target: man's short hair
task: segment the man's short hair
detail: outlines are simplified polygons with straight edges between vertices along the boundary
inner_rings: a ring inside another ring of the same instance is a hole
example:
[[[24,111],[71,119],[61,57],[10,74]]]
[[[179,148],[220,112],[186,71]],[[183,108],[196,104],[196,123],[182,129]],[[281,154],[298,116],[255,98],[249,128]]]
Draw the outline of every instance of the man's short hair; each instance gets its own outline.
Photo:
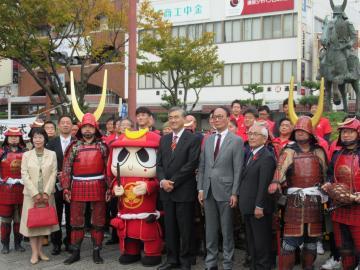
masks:
[[[134,127],[134,122],[129,118],[122,118],[124,119],[120,119],[120,124],[124,121],[129,121],[132,128]]]
[[[73,122],[71,117],[69,116],[71,115],[64,114],[62,115],[58,118],[58,124],[63,118],[67,118],[70,119],[71,122]]]
[[[256,118],[258,118],[258,111],[254,108],[251,107],[247,108],[243,114],[245,116],[247,114],[251,114]]]
[[[110,117],[106,120],[106,124],[107,123],[111,121],[114,125],[115,124],[115,120],[114,117]]]
[[[262,111],[266,111],[269,115],[270,113],[270,109],[267,105],[263,105],[258,108],[258,112]]]
[[[279,122],[279,126],[281,126],[282,122],[287,121],[289,121],[291,124],[291,120],[285,117],[283,118],[281,118]]]
[[[171,112],[179,111],[184,119],[186,117],[186,113],[185,110],[180,107],[176,106],[171,108],[170,108],[168,112],[168,114],[173,113]]]
[[[286,105],[288,105],[288,98],[286,98],[283,102],[283,107]],[[294,108],[296,108],[296,104],[294,100],[293,101]]]
[[[54,129],[56,129],[56,125],[53,121],[49,120],[45,122],[43,126],[45,127],[45,125],[49,125],[47,124],[53,125]]]
[[[240,106],[241,107],[242,107],[241,104],[240,100],[236,99],[237,100],[232,101],[231,106],[232,108],[234,104],[239,104]]]
[[[255,122],[253,125],[253,126],[258,127],[262,128],[261,129],[261,134],[267,138],[268,138],[269,134],[269,132],[266,126],[261,122]]]
[[[148,107],[142,106],[141,106],[137,108],[136,111],[136,115],[139,115],[137,114],[144,113],[149,115],[147,116],[153,116],[152,112],[151,111]]]
[[[219,106],[215,108],[214,111],[217,109],[221,109],[225,111],[226,112],[226,116],[229,117],[230,117],[231,113],[229,109],[227,107],[223,106]]]

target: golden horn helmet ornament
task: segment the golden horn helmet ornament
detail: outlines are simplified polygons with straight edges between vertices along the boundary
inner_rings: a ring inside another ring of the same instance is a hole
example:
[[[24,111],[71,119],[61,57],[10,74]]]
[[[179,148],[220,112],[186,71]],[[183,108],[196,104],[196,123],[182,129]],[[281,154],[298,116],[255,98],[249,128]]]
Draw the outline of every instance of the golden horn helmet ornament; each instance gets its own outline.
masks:
[[[315,113],[311,119],[312,125],[314,127],[318,124],[322,115],[324,107],[324,78],[321,78],[320,88],[320,92],[318,100],[317,109],[316,113]],[[288,104],[289,111],[288,112],[289,118],[293,125],[295,125],[298,119],[298,117],[295,111],[294,104],[294,77],[291,78],[289,93]]]
[[[146,129],[141,129],[137,131],[132,131],[128,129],[125,130],[125,136],[130,139],[134,139],[132,140],[138,139],[144,136],[149,130],[148,128],[144,128]]]
[[[70,82],[71,96],[72,106],[75,114],[78,120],[81,122],[84,115],[84,114],[81,110],[77,101],[75,89],[74,82],[73,72],[71,70],[70,75]],[[105,69],[104,73],[104,77],[102,90],[101,97],[99,103],[99,104],[96,110],[93,114],[97,122],[99,120],[104,110],[106,101],[107,80],[107,70]]]

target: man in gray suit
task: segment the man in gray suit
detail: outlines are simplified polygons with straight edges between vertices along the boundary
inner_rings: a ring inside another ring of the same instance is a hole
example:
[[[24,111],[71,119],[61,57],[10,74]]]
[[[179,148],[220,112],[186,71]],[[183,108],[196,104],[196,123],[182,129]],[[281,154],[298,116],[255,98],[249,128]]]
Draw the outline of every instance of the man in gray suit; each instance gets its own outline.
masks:
[[[233,223],[233,208],[237,206],[238,197],[241,172],[243,165],[243,157],[244,155],[242,139],[228,131],[228,126],[230,115],[229,110],[225,107],[219,107],[213,112],[214,125],[217,131],[206,140],[204,147],[201,153],[198,177],[198,197],[200,204],[204,206],[205,212],[206,241],[207,255],[205,261],[206,269],[211,270],[217,270],[218,248],[218,232],[220,226],[223,237],[223,267],[225,270],[232,269],[234,252]]]

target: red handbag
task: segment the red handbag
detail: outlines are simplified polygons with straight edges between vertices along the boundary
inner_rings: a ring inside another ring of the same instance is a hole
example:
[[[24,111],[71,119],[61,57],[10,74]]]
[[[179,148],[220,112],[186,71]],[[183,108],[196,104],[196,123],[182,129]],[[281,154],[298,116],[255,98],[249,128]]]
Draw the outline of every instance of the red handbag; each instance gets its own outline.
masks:
[[[58,223],[57,213],[55,207],[51,206],[50,207],[47,203],[45,207],[37,207],[34,203],[34,207],[29,209],[28,212],[27,227],[30,228],[37,228],[50,226],[57,225]]]

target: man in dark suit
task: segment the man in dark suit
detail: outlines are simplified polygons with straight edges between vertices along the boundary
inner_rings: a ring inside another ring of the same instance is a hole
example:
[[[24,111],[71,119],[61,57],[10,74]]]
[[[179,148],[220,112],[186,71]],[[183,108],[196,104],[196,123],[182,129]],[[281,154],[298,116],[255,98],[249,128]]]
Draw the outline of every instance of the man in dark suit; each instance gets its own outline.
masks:
[[[181,269],[191,269],[191,249],[192,233],[194,218],[194,207],[196,196],[196,185],[195,170],[197,169],[200,151],[200,142],[199,138],[190,132],[184,129],[185,117],[185,112],[181,108],[175,107],[169,110],[168,116],[169,124],[173,132],[162,137],[160,143],[157,155],[157,176],[160,181],[160,198],[162,202],[165,213],[165,235],[167,251],[167,260],[157,269],[162,270],[166,270],[178,267],[181,263]]]
[[[265,146],[268,136],[268,130],[263,126],[255,124],[249,130],[248,135],[251,152],[245,161],[240,184],[239,201],[240,210],[244,218],[245,227],[248,246],[251,259],[251,270],[271,270],[271,252],[272,230],[272,220],[273,204],[267,192],[268,186],[272,181],[276,165],[274,157]]]
[[[65,250],[69,251],[68,248],[70,241],[70,234],[71,230],[70,223],[70,205],[63,200],[63,194],[62,189],[59,182],[59,176],[62,170],[63,161],[64,153],[67,147],[74,138],[71,137],[72,121],[69,116],[63,115],[58,120],[59,135],[47,143],[46,148],[55,152],[57,156],[57,164],[58,176],[56,182],[55,200],[56,204],[57,213],[60,227],[60,230],[52,233],[51,236],[51,240],[53,247],[52,255],[58,255],[61,251],[61,246],[63,242],[65,246]],[[66,230],[66,238],[62,242],[62,237],[61,226],[63,210],[65,204]]]

